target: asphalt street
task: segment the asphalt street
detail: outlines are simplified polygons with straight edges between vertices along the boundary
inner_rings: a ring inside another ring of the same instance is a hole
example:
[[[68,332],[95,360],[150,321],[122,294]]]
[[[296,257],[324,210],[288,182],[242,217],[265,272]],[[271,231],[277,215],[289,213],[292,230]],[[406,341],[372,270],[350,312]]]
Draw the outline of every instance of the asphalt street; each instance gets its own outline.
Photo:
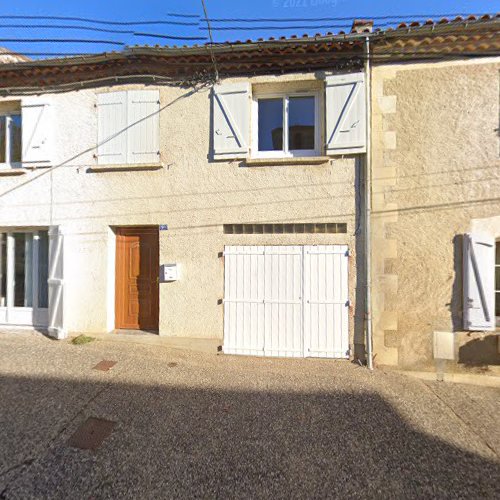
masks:
[[[50,498],[364,498],[500,498],[500,390],[492,388],[423,381],[393,372],[370,371],[345,361],[255,358],[228,356],[172,348],[167,346],[100,340],[78,346],[66,341],[53,341],[36,333],[0,333],[0,499]],[[81,449],[74,433],[90,418],[108,421],[91,438],[93,449]],[[109,370],[93,369],[100,361],[116,361],[99,365]]]

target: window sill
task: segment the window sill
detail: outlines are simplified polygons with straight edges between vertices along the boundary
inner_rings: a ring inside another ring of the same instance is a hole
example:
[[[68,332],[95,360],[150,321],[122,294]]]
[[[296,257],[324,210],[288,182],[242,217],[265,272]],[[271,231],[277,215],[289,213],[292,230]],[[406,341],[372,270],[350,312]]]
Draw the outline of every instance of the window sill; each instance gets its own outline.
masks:
[[[97,173],[100,172],[123,171],[139,171],[158,170],[163,168],[163,164],[159,163],[148,163],[144,164],[110,164],[96,165],[89,167],[88,172],[93,172]]]
[[[244,163],[248,166],[252,166],[293,165],[315,165],[328,163],[332,158],[325,156],[311,156],[309,157],[292,157],[270,158],[254,158],[246,159]]]
[[[22,175],[28,172],[28,170],[24,168],[16,167],[0,167],[0,176],[13,176]]]

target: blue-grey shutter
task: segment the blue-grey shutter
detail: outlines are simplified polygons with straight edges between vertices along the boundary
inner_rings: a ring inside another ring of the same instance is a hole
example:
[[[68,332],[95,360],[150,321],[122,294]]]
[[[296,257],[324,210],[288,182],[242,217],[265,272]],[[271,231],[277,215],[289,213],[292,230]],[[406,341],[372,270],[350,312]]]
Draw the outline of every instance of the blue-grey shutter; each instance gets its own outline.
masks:
[[[135,90],[133,91],[128,91],[128,127],[127,131],[128,135],[127,163],[134,164],[142,164],[151,163],[155,164],[160,162],[159,141],[159,122],[160,98],[158,90]]]
[[[21,104],[22,134],[22,160],[23,164],[31,165],[50,166],[53,160],[53,153],[52,132],[53,128],[52,117],[52,110],[46,96],[42,97],[31,97],[23,98]]]
[[[127,91],[116,92],[102,93],[97,95],[98,125],[98,146],[97,151],[99,164],[127,164]]]
[[[326,151],[328,155],[366,153],[366,109],[364,72],[326,76]]]
[[[463,307],[464,329],[476,331],[494,330],[496,321],[495,314],[495,240],[491,235],[475,234],[465,234],[463,250],[463,290],[464,294]]]
[[[213,122],[212,126],[213,132],[212,143],[213,141],[213,155],[214,159],[225,159],[244,158],[248,155],[249,147],[250,113],[250,84],[247,82],[234,84],[223,84],[215,85],[213,91]]]

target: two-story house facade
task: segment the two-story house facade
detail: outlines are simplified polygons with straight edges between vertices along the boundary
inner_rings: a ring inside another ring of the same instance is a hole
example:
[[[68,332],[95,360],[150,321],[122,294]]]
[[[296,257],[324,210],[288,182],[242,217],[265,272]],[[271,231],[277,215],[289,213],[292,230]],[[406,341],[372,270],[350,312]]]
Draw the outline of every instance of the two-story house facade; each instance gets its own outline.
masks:
[[[337,42],[293,40],[280,43],[266,42],[268,54],[263,60],[259,43],[225,45],[216,55],[222,77],[215,85],[208,49],[133,49],[110,58],[34,62],[21,64],[30,76],[45,74],[34,92],[19,84],[5,93],[0,104],[6,139],[4,167],[1,172],[2,282],[1,324],[45,327],[57,338],[72,332],[100,332],[135,329],[151,331],[161,335],[221,338],[226,352],[297,356],[309,355],[347,357],[352,349],[356,320],[362,338],[362,318],[354,319],[358,273],[360,155],[365,151],[365,94],[363,66],[355,51]],[[323,63],[333,51],[345,51],[353,56],[340,59],[337,64]],[[254,75],[249,76],[240,58],[250,59]],[[19,66],[8,66],[14,79],[19,77]],[[309,326],[302,324],[305,308],[309,309]],[[143,76],[156,63],[156,76]],[[85,72],[83,86],[73,75]],[[270,72],[267,59],[279,58]],[[192,74],[197,63],[205,73]]]
[[[458,339],[443,302],[438,304],[430,282],[438,276],[437,270],[409,269],[408,264],[434,249],[437,227],[426,233],[427,248],[415,244],[419,228],[433,225],[437,216],[431,211],[421,220],[408,209],[417,204],[424,177],[435,168],[446,178],[463,174],[461,161],[480,150],[485,164],[494,163],[495,136],[455,156],[436,152],[436,138],[451,152],[455,129],[426,122],[432,116],[463,122],[463,133],[468,145],[493,123],[499,100],[492,101],[498,82],[498,63],[493,48],[498,20],[489,17],[372,33],[368,25],[353,27],[353,33],[180,48],[135,47],[119,53],[7,64],[0,68],[0,213],[1,255],[0,322],[4,327],[25,326],[46,329],[60,339],[70,332],[109,332],[139,329],[167,336],[219,338],[225,353],[300,357],[365,358],[365,350],[380,363],[427,367],[433,360],[435,331],[446,330]],[[443,219],[444,228],[463,235],[474,230],[475,219],[496,217],[498,207],[492,202],[474,213],[462,209],[458,227]],[[453,250],[442,244],[435,266],[445,273],[454,273]],[[424,327],[420,307],[410,310],[417,299],[434,303],[424,313],[436,318]],[[454,91],[475,104],[469,108],[448,107]],[[436,159],[459,166],[457,174],[439,168]],[[450,292],[447,278],[439,284],[439,301]],[[425,47],[417,58],[412,57],[412,46],[421,41]],[[424,200],[434,206],[436,202],[428,192]],[[490,197],[486,184],[480,196]],[[449,85],[439,85],[443,74]],[[433,114],[424,113],[433,102]],[[434,127],[430,138],[425,127]]]

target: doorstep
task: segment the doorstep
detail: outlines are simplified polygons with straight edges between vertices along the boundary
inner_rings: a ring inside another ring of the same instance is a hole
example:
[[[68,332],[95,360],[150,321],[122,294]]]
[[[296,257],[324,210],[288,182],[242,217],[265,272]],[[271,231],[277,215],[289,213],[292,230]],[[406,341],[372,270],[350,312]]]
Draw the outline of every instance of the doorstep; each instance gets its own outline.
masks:
[[[222,339],[206,338],[176,337],[162,336],[155,333],[144,331],[126,331],[118,331],[107,333],[72,333],[68,337],[69,340],[81,334],[84,334],[102,341],[117,342],[122,342],[134,344],[140,344],[155,345],[175,349],[188,350],[208,353],[213,354],[217,354],[222,343]]]

